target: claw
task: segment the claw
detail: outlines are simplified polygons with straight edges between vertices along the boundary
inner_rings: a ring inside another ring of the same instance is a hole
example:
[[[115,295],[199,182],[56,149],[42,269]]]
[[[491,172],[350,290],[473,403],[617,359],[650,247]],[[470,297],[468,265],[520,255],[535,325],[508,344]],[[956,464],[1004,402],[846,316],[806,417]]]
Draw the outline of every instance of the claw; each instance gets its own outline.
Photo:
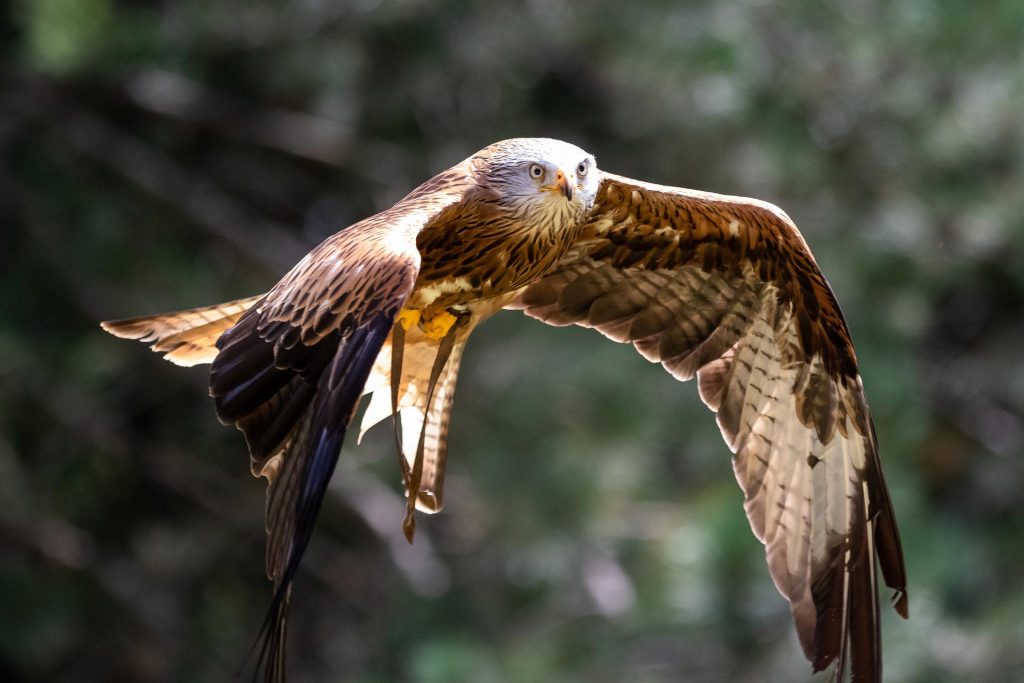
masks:
[[[458,318],[445,310],[441,310],[422,323],[424,333],[428,338],[441,340],[446,335]]]

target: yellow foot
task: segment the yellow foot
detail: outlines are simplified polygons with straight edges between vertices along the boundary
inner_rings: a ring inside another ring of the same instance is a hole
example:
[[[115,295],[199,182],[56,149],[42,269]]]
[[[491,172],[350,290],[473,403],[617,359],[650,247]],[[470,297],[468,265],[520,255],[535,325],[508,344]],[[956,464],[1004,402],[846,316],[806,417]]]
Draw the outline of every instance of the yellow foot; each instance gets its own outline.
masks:
[[[412,309],[403,309],[398,312],[397,319],[398,323],[402,326],[403,330],[407,331],[419,323],[423,311]]]
[[[443,309],[422,322],[422,326],[425,336],[432,339],[443,339],[458,318]]]

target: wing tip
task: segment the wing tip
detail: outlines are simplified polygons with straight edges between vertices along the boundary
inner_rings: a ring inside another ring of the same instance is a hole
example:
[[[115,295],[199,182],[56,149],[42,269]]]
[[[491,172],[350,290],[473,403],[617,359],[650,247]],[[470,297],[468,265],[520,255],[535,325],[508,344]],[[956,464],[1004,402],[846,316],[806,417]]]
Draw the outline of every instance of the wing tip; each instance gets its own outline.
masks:
[[[895,589],[893,594],[891,597],[891,603],[896,612],[904,619],[909,619],[909,606],[908,595],[906,587],[900,587]]]

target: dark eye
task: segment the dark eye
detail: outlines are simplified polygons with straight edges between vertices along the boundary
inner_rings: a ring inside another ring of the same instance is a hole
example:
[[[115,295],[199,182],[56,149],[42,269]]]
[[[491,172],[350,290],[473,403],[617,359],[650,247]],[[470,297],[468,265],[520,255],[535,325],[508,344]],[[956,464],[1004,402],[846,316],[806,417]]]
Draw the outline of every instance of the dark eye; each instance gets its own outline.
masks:
[[[585,177],[589,169],[589,161],[585,160],[580,162],[576,169],[577,175],[579,178]]]
[[[529,173],[532,178],[537,179],[542,178],[545,173],[544,168],[539,164],[534,163],[530,165],[529,169]]]

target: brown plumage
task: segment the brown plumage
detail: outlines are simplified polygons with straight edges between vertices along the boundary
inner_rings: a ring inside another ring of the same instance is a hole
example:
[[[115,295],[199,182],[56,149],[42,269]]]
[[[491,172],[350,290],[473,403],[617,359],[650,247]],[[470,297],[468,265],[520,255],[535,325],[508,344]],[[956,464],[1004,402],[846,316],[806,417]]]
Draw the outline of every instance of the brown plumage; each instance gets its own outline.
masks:
[[[876,562],[902,616],[907,617],[906,579],[900,542],[849,332],[834,295],[795,226],[782,211],[764,202],[644,183],[599,172],[589,154],[569,144],[547,139],[516,139],[494,144],[422,185],[395,206],[339,232],[313,250],[264,296],[203,309],[103,324],[112,334],[155,342],[153,348],[182,365],[212,360],[211,389],[221,419],[245,432],[254,474],[268,477],[267,569],[276,589],[265,626],[260,665],[268,680],[283,680],[286,617],[292,579],[305,549],[349,423],[362,395],[372,394],[362,431],[393,413],[402,417],[395,433],[409,505],[404,532],[413,540],[413,506],[434,513],[442,508],[448,425],[461,352],[474,327],[503,308],[518,309],[549,324],[591,326],[609,338],[630,344],[682,381],[697,376],[700,397],[714,411],[729,449],[752,529],[765,546],[771,577],[790,604],[801,643],[815,671],[834,664],[841,678],[848,660],[853,680],[882,679]]]

